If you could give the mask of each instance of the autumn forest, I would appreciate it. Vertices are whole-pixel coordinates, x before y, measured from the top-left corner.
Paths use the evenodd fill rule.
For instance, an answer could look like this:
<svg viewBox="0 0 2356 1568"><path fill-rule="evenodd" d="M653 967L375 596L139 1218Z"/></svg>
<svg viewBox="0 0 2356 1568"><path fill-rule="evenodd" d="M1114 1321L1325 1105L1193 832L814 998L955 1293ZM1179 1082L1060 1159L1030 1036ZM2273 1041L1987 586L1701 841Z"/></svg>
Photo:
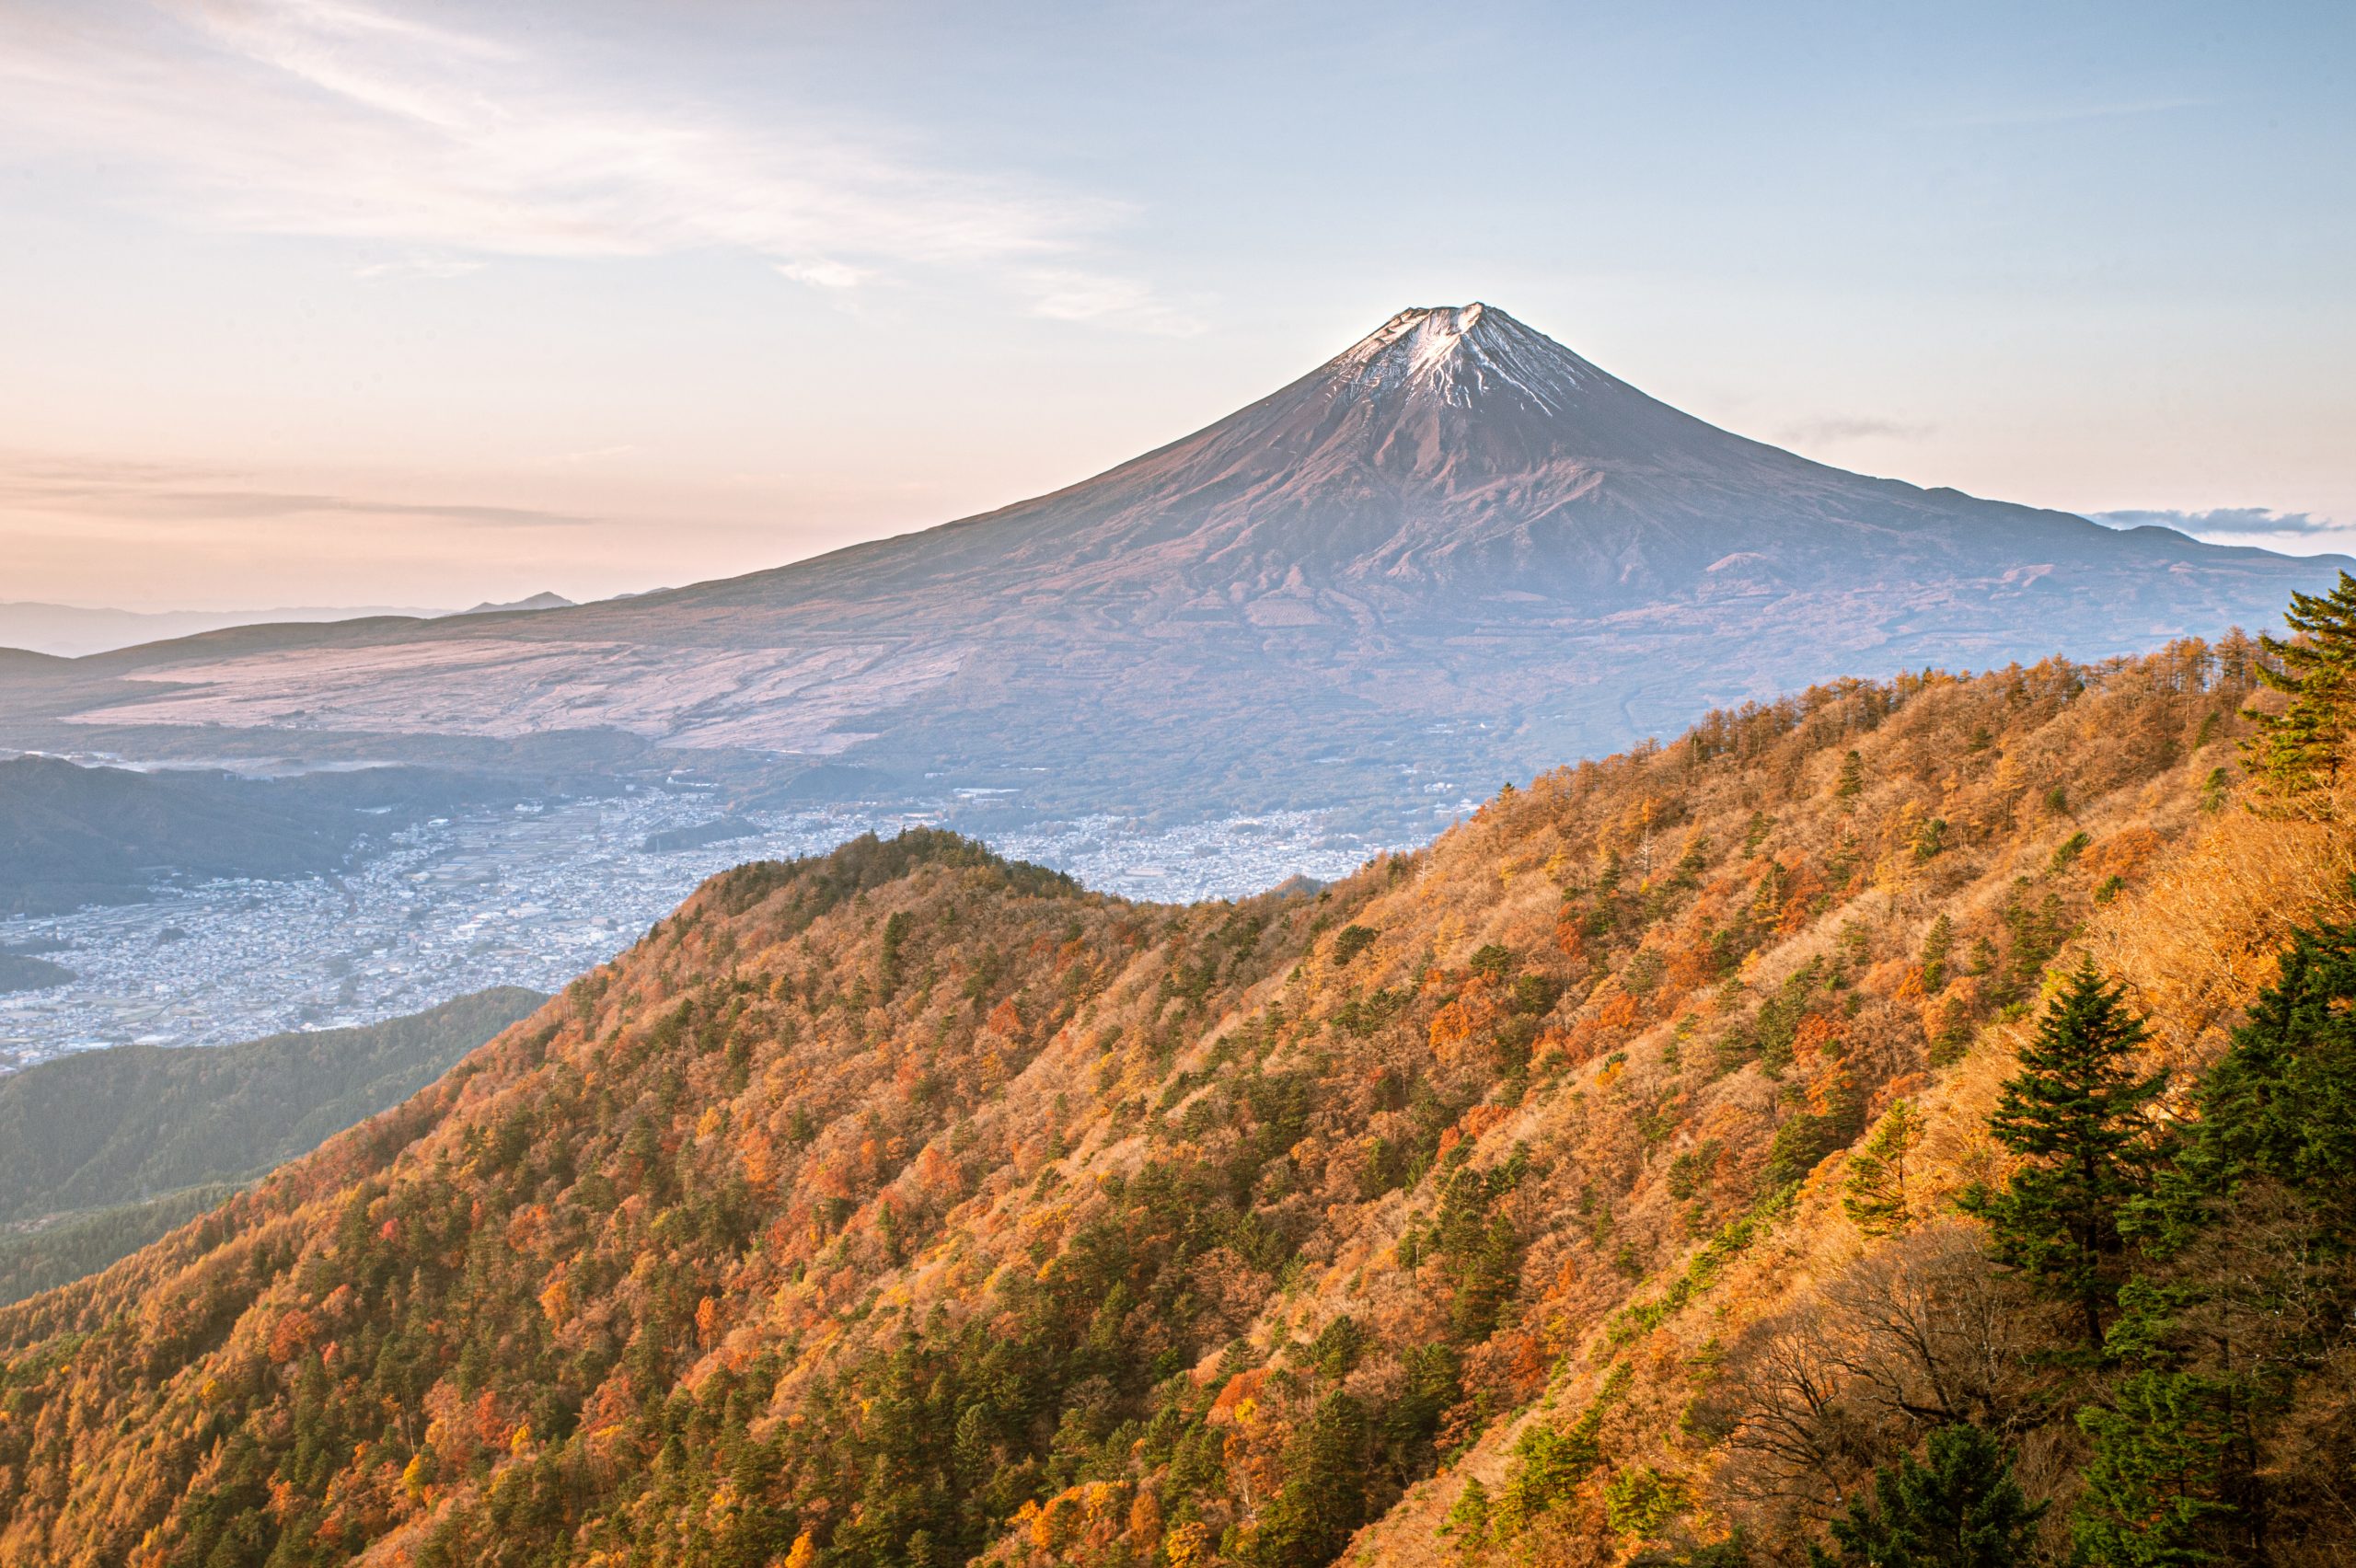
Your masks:
<svg viewBox="0 0 2356 1568"><path fill-rule="evenodd" d="M1132 904L929 830L718 876L641 940L419 1092L97 1276L0 1309L0 1562L78 1567L819 1565L1312 1568L1315 1564L2328 1564L2356 1554L2356 779L2339 767L2356 693L2356 582L2294 605L2292 640L2182 640L2143 658L1840 683L1708 718L1679 739L1510 786L1425 850L1380 857L1337 884L1186 906Z"/></svg>

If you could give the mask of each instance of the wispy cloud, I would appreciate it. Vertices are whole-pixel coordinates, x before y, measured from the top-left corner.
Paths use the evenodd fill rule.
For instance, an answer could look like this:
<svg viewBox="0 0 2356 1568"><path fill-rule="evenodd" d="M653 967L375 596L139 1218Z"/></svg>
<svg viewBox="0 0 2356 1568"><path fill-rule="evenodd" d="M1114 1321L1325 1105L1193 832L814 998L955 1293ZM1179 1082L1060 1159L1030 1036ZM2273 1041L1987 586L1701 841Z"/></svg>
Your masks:
<svg viewBox="0 0 2356 1568"><path fill-rule="evenodd" d="M240 231L349 239L399 251L363 268L365 276L446 276L486 257L636 257L706 248L750 250L804 285L839 290L932 268L977 271L1042 313L1161 331L1178 315L1142 280L1104 277L1093 306L1076 311L1063 269L1087 270L1102 232L1126 213L1122 204L1010 175L953 168L791 117L756 124L571 74L521 40L431 24L357 0L16 0L0 6L0 138L38 157L75 143L127 168L144 200L201 224Z"/></svg>
<svg viewBox="0 0 2356 1568"><path fill-rule="evenodd" d="M1819 447L1868 439L1919 440L1933 434L1933 426L1871 416L1824 416L1790 422L1776 432L1776 440L1796 445Z"/></svg>
<svg viewBox="0 0 2356 1568"><path fill-rule="evenodd" d="M849 289L857 287L867 276L860 270L837 261L813 259L804 261L775 263L781 274L796 282L814 287L828 289Z"/></svg>
<svg viewBox="0 0 2356 1568"><path fill-rule="evenodd" d="M218 472L183 467L83 461L68 458L29 456L0 461L0 506L154 523L279 522L332 517L398 519L496 528L569 527L594 525L598 519L538 509L465 502L421 502L240 486Z"/></svg>
<svg viewBox="0 0 2356 1568"><path fill-rule="evenodd" d="M1190 335L1202 329L1200 319L1159 299L1152 289L1138 281L1070 269L1038 269L1027 275L1034 294L1033 314L1045 318L1079 322L1114 321L1152 332L1170 335Z"/></svg>
<svg viewBox="0 0 2356 1568"><path fill-rule="evenodd" d="M2198 536L2302 536L2347 531L2349 525L2304 512L2285 513L2258 506L2193 511L2154 509L2109 511L2086 513L2093 520L2116 528L2158 525Z"/></svg>

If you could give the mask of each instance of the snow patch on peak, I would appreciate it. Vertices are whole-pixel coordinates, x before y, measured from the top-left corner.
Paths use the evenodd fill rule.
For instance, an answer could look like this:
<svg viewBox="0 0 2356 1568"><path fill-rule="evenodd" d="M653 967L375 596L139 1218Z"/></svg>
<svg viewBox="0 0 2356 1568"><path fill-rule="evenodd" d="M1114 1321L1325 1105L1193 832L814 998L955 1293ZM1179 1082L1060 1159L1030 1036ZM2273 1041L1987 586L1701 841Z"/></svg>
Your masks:
<svg viewBox="0 0 2356 1568"><path fill-rule="evenodd" d="M1509 396L1547 414L1561 414L1601 375L1588 362L1503 312L1478 301L1461 306L1420 307L1401 311L1328 365L1331 396L1373 396L1392 390L1432 397L1444 403L1468 409L1485 397Z"/></svg>

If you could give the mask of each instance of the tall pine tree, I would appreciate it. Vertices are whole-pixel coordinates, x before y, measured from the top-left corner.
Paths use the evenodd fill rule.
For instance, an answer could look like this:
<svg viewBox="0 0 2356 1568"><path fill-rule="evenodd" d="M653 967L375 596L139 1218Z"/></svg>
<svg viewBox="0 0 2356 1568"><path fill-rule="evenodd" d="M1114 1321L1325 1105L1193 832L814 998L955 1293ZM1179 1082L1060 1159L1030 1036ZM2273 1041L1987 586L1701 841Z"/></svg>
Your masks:
<svg viewBox="0 0 2356 1568"><path fill-rule="evenodd" d="M1834 798L1844 802L1851 801L1862 792L1864 782L1863 764L1860 753L1854 749L1846 753L1838 775L1834 790Z"/></svg>
<svg viewBox="0 0 2356 1568"><path fill-rule="evenodd" d="M2356 1227L2356 926L2325 926L2297 932L2281 959L2279 981L2259 995L2226 1052L2201 1084L2197 1130L2164 1190L2165 1213L2183 1216L2193 1205L2215 1205L2253 1178L2279 1182L2326 1211L2336 1228Z"/></svg>
<svg viewBox="0 0 2356 1568"><path fill-rule="evenodd" d="M2029 1275L2044 1291L2075 1308L2089 1351L2102 1350L2106 1312L2117 1290L2121 1243L2119 1216L2126 1203L2148 1190L2159 1139L2145 1109L2165 1086L2165 1073L2142 1075L2135 1060L2146 1030L2123 1000L2122 988L2108 985L2087 960L2066 978L2020 1055L2021 1072L2006 1082L1990 1125L1993 1138L2022 1159L2003 1191L1971 1191L1963 1205L1991 1225L1999 1261Z"/></svg>
<svg viewBox="0 0 2356 1568"><path fill-rule="evenodd" d="M2258 666L2260 681L2291 699L2281 714L2250 711L2259 730L2245 745L2246 761L2271 795L2292 800L2335 783L2349 735L2351 707L2356 707L2356 581L2344 571L2329 594L2293 594L2284 620L2297 636L2287 640L2266 636L2259 640L2269 658Z"/></svg>
<svg viewBox="0 0 2356 1568"><path fill-rule="evenodd" d="M2121 1315L2108 1335L2112 1355L2133 1369L2109 1398L2077 1417L2094 1445L2073 1533L2081 1558L2107 1568L2269 1560L2270 1537L2298 1531L2270 1491L2263 1447L2301 1378L2325 1363L2356 1301L2349 1283L2350 1253L2356 1251L2356 927L2326 927L2296 933L2276 984L2264 991L2199 1090L2199 1116L2151 1197L2131 1205L2122 1226L2141 1250L2139 1275L2121 1291Z"/></svg>
<svg viewBox="0 0 2356 1568"><path fill-rule="evenodd" d="M2091 1568L2183 1568L2236 1560L2211 1548L2231 1542L2235 1519L2245 1513L2227 1499L2235 1489L2235 1410L2240 1401L2232 1380L2155 1367L2137 1371L2122 1382L2107 1405L2084 1408L2076 1420L2094 1446L2071 1530L2077 1558Z"/></svg>
<svg viewBox="0 0 2356 1568"><path fill-rule="evenodd" d="M1369 1423L1363 1407L1349 1394L1337 1389L1326 1394L1288 1442L1283 1456L1288 1479L1266 1510L1244 1556L1253 1568L1311 1568L1331 1562L1364 1520L1367 1502Z"/></svg>

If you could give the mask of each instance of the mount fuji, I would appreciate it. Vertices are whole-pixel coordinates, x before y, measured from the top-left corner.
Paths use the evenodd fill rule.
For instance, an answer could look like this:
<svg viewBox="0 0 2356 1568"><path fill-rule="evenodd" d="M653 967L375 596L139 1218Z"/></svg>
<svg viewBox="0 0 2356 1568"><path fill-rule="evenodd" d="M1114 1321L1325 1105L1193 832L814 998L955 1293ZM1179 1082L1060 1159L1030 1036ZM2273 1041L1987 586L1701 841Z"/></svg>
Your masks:
<svg viewBox="0 0 2356 1568"><path fill-rule="evenodd" d="M247 746L351 754L405 741L500 743L590 732L683 761L726 755L780 778L920 780L1020 790L1034 810L1252 811L1314 804L1375 825L1417 812L1407 779L1461 778L1481 794L1502 779L1679 728L1705 710L1843 675L2126 653L2179 636L2274 624L2292 589L2317 587L2347 561L2209 545L2156 526L2116 531L2074 516L1854 474L1719 429L1653 398L1492 306L1403 310L1322 367L1207 428L1068 489L990 513L747 576L571 608L237 629L78 660L0 668L0 740L142 752Z"/></svg>

